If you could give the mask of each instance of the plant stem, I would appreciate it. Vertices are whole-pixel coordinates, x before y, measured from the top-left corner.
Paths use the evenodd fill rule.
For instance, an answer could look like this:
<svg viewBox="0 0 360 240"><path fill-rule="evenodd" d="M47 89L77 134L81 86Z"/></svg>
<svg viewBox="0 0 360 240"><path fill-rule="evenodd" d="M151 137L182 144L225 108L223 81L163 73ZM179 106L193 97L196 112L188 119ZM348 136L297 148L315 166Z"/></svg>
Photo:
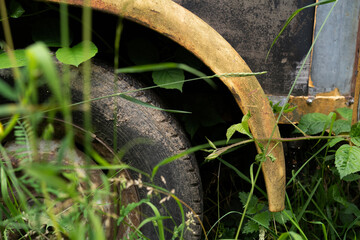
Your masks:
<svg viewBox="0 0 360 240"><path fill-rule="evenodd" d="M220 213L220 193L219 195L220 187L220 174L221 166L221 162L220 160L219 165L217 178L217 203L218 219L220 219L221 218ZM217 239L220 223L220 220L219 223L217 226L216 230L215 239Z"/></svg>
<svg viewBox="0 0 360 240"><path fill-rule="evenodd" d="M255 180L253 177L253 165L256 163L253 163L250 168L250 173L251 181L252 183L250 192L246 203L245 206L237 231L235 238L237 240L239 236L240 232L245 216L247 209L254 191L255 185L256 182L260 172L261 168L262 165L260 164L256 173Z"/></svg>

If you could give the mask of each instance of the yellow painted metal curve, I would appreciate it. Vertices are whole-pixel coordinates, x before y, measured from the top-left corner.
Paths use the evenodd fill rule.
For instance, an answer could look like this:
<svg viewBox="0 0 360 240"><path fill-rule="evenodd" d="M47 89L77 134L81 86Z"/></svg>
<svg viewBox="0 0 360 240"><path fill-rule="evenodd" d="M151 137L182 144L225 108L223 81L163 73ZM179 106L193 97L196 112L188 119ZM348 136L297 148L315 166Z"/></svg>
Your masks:
<svg viewBox="0 0 360 240"><path fill-rule="evenodd" d="M213 71L217 74L244 72L251 73L250 69L242 58L220 34L198 17L179 5L169 0L94 0L90 1L76 0L46 0L54 2L65 2L76 5L84 5L84 2L89 2L94 9L101 10L124 17L146 26L170 38L190 51L200 59ZM255 138L262 139L270 138L272 131L276 127L274 138L279 138L280 136L273 113L266 96L257 80L253 75L249 77L225 77L221 78L222 82L229 88L236 100L243 113L251 112L251 117L249 123L252 132ZM269 149L276 158L274 162L268 159L263 163L262 167L267 189L270 211L280 211L284 209L285 189L285 163L282 143L278 144L271 142ZM261 142L266 145L267 141ZM241 161L241 155L238 160Z"/></svg>

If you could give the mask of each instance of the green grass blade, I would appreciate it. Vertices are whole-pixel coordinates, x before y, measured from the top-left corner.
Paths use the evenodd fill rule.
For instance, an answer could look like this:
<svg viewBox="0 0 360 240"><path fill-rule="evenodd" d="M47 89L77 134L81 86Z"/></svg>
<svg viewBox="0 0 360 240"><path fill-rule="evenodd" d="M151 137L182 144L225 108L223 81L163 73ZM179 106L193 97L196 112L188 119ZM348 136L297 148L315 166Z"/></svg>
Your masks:
<svg viewBox="0 0 360 240"><path fill-rule="evenodd" d="M98 216L95 215L93 211L88 209L88 211L87 213L89 217L91 225L93 226L92 231L94 238L94 239L99 240L104 240L106 239L103 226L101 221Z"/></svg>
<svg viewBox="0 0 360 240"><path fill-rule="evenodd" d="M349 239L347 237L347 235L348 231L350 230L354 230L353 227L355 225L359 226L357 225L359 225L360 217L358 217L350 224L349 225L346 230L344 235L343 240Z"/></svg>
<svg viewBox="0 0 360 240"><path fill-rule="evenodd" d="M157 172L160 167L170 163L178 159L187 155L208 147L209 147L209 144L205 144L197 146L188 149L182 152L167 158L158 163L153 169L151 177L151 180L153 180Z"/></svg>
<svg viewBox="0 0 360 240"><path fill-rule="evenodd" d="M207 232L207 236L209 235L211 231L221 220L229 215L234 214L242 215L242 213L237 211L231 211L225 214L216 221Z"/></svg>
<svg viewBox="0 0 360 240"><path fill-rule="evenodd" d="M194 75L204 79L213 89L217 88L216 84L210 79L206 78L206 75L203 73L185 64L169 62L166 63L152 64L150 64L130 67L119 69L116 70L115 73L137 73L151 71L157 71L169 69L180 69L188 72Z"/></svg>
<svg viewBox="0 0 360 240"><path fill-rule="evenodd" d="M6 174L5 169L2 167L0 170L0 180L1 192L2 198L5 204L10 211L13 216L16 216L20 214L16 207L12 201L9 195L8 182L9 184L8 178Z"/></svg>
<svg viewBox="0 0 360 240"><path fill-rule="evenodd" d="M241 172L235 167L226 161L220 158L218 158L218 160L231 169L242 179L251 184L251 180L244 174ZM266 192L261 189L260 187L255 184L255 188L265 197L267 198L267 196Z"/></svg>
<svg viewBox="0 0 360 240"><path fill-rule="evenodd" d="M17 90L13 88L3 80L1 78L0 81L0 95L1 95L6 98L10 100L15 101L17 100L18 94L16 91Z"/></svg>
<svg viewBox="0 0 360 240"><path fill-rule="evenodd" d="M151 71L157 71L175 68L179 68L179 64L177 63L167 62L169 63L150 64L145 65L135 66L130 67L122 68L115 70L115 73L139 73Z"/></svg>
<svg viewBox="0 0 360 240"><path fill-rule="evenodd" d="M155 207L157 206L153 205L151 202L145 202L145 204L147 204L152 209L154 213L157 218L156 223L157 221L157 225L159 237L160 240L165 240L164 229L162 215L161 217L159 210Z"/></svg>
<svg viewBox="0 0 360 240"><path fill-rule="evenodd" d="M168 219L171 217L163 216L155 216L153 217L149 217L145 219L141 222L137 228L137 230L141 228L148 223L155 221Z"/></svg>
<svg viewBox="0 0 360 240"><path fill-rule="evenodd" d="M292 232L286 232L280 235L281 236L277 239L280 240L289 240L287 239L296 240L303 240L303 238L301 237L302 236L296 233L291 231Z"/></svg>
<svg viewBox="0 0 360 240"><path fill-rule="evenodd" d="M5 117L15 114L21 114L26 115L31 113L31 111L35 110L28 107L27 107L15 104L3 104L5 105L0 105L0 116ZM17 123L17 118L16 121Z"/></svg>
<svg viewBox="0 0 360 240"><path fill-rule="evenodd" d="M327 233L326 229L325 224L319 221L313 221L310 223L314 224L321 225L322 230L323 234L324 240L328 240Z"/></svg>
<svg viewBox="0 0 360 240"><path fill-rule="evenodd" d="M44 43L38 42L26 49L26 55L28 59L29 63L29 71L37 71L36 66L38 65L43 72L48 82L52 92L60 104L63 100L63 95L61 89L60 81L52 58L48 49Z"/></svg>
<svg viewBox="0 0 360 240"><path fill-rule="evenodd" d="M197 145L199 146L192 147L184 151L172 156L165 159L160 162L154 167L152 173L151 178L153 181L153 179L157 172L160 167L170 163L178 159L187 155L203 149L211 147L209 143L205 143L207 144ZM228 141L224 140L220 140L213 143L218 146L221 145L226 145ZM239 139L229 140L230 145L232 143L240 142L239 141Z"/></svg>
<svg viewBox="0 0 360 240"><path fill-rule="evenodd" d="M139 105L143 106L157 110L168 112L175 113L187 114L191 114L191 112L186 111L176 110L166 109L158 107L155 106L137 99L125 94L120 94L119 96L124 99Z"/></svg>
<svg viewBox="0 0 360 240"><path fill-rule="evenodd" d="M301 234L303 238L307 240L308 239L305 234L302 230L300 226L298 225L297 221L292 218L286 211L283 211L284 214L292 223L299 231Z"/></svg>
<svg viewBox="0 0 360 240"><path fill-rule="evenodd" d="M321 177L317 182L315 186L311 192L308 196L308 198L307 200L300 211L297 215L296 220L296 222L299 222L306 210L313 197L319 186L322 181ZM290 231L293 231L294 229L294 224L290 229ZM300 184L302 187L301 183L297 183Z"/></svg>
<svg viewBox="0 0 360 240"><path fill-rule="evenodd" d="M296 172L287 183L286 186L288 186L293 182L296 177L308 163L324 150L329 144L328 142L327 144L326 144L322 147L306 161Z"/></svg>
<svg viewBox="0 0 360 240"><path fill-rule="evenodd" d="M340 236L332 222L330 220L323 211L324 210L320 208L314 199L311 198L311 200L314 205L323 218L326 220L330 227L332 229L339 239L341 239ZM305 194L309 196L309 194L304 187L300 184L299 186L300 186L305 193Z"/></svg>
<svg viewBox="0 0 360 240"><path fill-rule="evenodd" d="M181 214L182 222L182 226L185 226L185 215L183 207L181 203L178 199L179 198L174 197L173 198L176 202L177 203ZM180 239L183 239L184 231L184 227L181 232Z"/></svg>

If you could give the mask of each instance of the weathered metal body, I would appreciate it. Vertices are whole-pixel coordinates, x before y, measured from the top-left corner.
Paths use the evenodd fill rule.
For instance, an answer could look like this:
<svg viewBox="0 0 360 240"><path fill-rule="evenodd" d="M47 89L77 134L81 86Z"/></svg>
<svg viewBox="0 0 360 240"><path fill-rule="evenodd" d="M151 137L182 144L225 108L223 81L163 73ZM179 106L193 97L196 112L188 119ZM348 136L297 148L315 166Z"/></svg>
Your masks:
<svg viewBox="0 0 360 240"><path fill-rule="evenodd" d="M76 0L47 0L54 2L66 2L73 5L82 5L89 4L94 9L125 17L150 28L170 38L190 51L206 64L216 74L258 71L268 71L267 75L261 76L257 79L253 77L241 77L221 78L224 84L230 89L242 111L251 113L250 127L255 138L262 139L280 137L274 116L268 102L268 97L274 101L283 101L288 93L311 46L313 39L331 6L321 6L317 9L309 8L301 12L292 22L272 50L267 61L265 60L268 49L289 16L297 9L314 2L303 0L290 1L284 0L264 0L244 1L228 0L224 1L208 0L199 1L187 0L96 0L89 1ZM318 39L311 58L308 58L299 77L289 102L298 106L296 110L287 116L294 122L298 121L303 114L311 112L320 112L327 113L339 107L352 107L358 64L358 33L360 0L338 2L337 11L333 13L335 19L330 21L324 29L324 37ZM284 209L285 183L285 163L282 144L271 143L269 147L276 158L275 163L268 160L262 164L269 200L269 211L279 211ZM336 39L329 38L341 30Z"/></svg>
<svg viewBox="0 0 360 240"><path fill-rule="evenodd" d="M310 8L302 12L296 17L283 34L279 41L272 50L267 61L265 62L266 55L273 41L287 19L295 10L310 3L312 1L296 0L292 1L282 0L257 0L249 1L227 0L223 1L209 0L196 1L190 0L174 0L194 13L205 21L223 36L245 60L253 72L262 71L267 71L266 75L257 77L266 94L277 95L286 95L290 88L296 73L311 44L314 14L314 8ZM296 95L306 95L308 88L306 76L297 83L294 93Z"/></svg>
<svg viewBox="0 0 360 240"><path fill-rule="evenodd" d="M266 62L265 58L271 44L290 15L298 9L315 2L302 0L291 1L281 0L275 0L267 1L263 0L245 1L228 0L224 1L208 0L201 1L183 0L174 0L203 19L224 37L244 59L253 71L267 71L267 74L257 78L265 92L273 102L284 101L297 75L315 36L319 33L320 28L334 3L323 5L316 8L308 8L302 11L292 21L273 48ZM347 107L352 108L357 73L359 41L358 42L360 4L359 0L339 1L327 21L315 45L312 54L308 59L298 79L289 102L298 107L295 111L286 116L291 120L297 123L302 115L312 112L330 113L340 107ZM288 123L284 118L280 123Z"/></svg>

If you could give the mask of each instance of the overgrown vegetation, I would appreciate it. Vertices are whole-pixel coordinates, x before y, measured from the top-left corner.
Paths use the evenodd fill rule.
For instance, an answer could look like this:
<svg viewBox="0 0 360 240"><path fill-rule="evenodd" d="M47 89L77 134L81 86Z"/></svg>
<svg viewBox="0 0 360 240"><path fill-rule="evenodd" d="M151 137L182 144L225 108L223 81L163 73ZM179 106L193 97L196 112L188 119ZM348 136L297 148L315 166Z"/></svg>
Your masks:
<svg viewBox="0 0 360 240"><path fill-rule="evenodd" d="M111 151L111 159L104 157L91 146L90 139L97 137L91 134L91 115L88 104L99 99L90 99L89 76L84 75L84 101L75 104L71 103L68 65L80 66L90 73L89 61L97 52L97 48L89 36L91 12L88 8L83 10L84 22L83 41L70 46L70 34L67 25L67 5L60 5L61 21L61 41L37 42L24 49L13 50L4 1L1 0L3 30L7 38L3 45L5 52L0 54L0 69L12 69L13 83L0 78L0 94L4 99L0 109L0 157L0 183L1 187L0 210L0 239L108 239L113 238L136 239L149 239L140 230L145 225L152 225L159 239L166 239L165 234L170 232L173 239L182 239L200 219L174 192L155 185L153 181L159 169L185 155L204 149L207 154L203 164L211 164L216 160L248 184L249 191L235 192L236 205L224 204L219 195L213 201L217 207L217 220L211 223L209 228L203 228L203 239L359 239L360 215L359 205L360 155L360 123L351 124L352 110L342 108L327 115L316 113L305 115L294 129L294 137L266 140L280 142L305 142L306 153L287 178L286 210L278 213L269 212L267 206L267 196L262 186L258 184L262 162L267 159L276 160L265 146L260 146L263 152L257 155L248 173L226 160L226 156L241 146L257 141L250 132L248 124L251 114L245 114L241 122L229 127L222 143L210 141L206 144L191 148L182 153L162 160L148 174L120 161L124 153ZM155 52L148 54L154 58L149 62L141 57L130 54L131 61L141 66L117 69L116 73L136 73L150 71L155 86L147 88L163 87L182 91L183 84L188 81L205 80L210 87L216 86L212 80L219 75L208 76L188 65L175 63L148 64L159 60ZM177 202L183 221L172 229L166 229L162 221L172 218L152 203L155 198L161 205L171 198ZM131 203L123 204L121 193L135 188L147 189L147 197ZM190 112L160 108L134 98L124 92L100 98L121 97L131 102L158 110L186 114ZM8 7L8 16L16 19L27 13L17 1L11 0ZM83 108L85 120L82 130L73 124L71 112L79 106ZM134 212L141 215L138 210L140 205L146 205L153 211L153 216L145 216L135 225L132 216ZM295 109L287 104L282 107L272 103L274 113L280 115ZM49 47L56 48L55 57L64 65L59 73ZM193 125L187 121L189 133L193 136L201 124L197 123ZM79 129L83 138L81 143L86 156L77 151ZM139 172L138 179L129 179L124 170ZM39 93L44 88L52 94L44 100ZM185 80L185 72L193 74L196 78ZM243 73L228 73L228 77L248 75ZM239 133L247 139L231 139ZM126 228L130 234L124 236L120 235ZM296 12L286 21L285 28L290 22ZM323 1L310 7L335 1ZM121 18L117 29L122 28ZM120 38L120 29L115 38ZM218 190L222 182L217 182ZM116 203L115 207L108 202Z"/></svg>
<svg viewBox="0 0 360 240"><path fill-rule="evenodd" d="M303 134L303 136L291 138L275 139L271 140L284 142L299 141L308 141L306 159L302 159L301 165L297 169L293 169L287 183L286 209L280 213L269 213L265 202L259 199L266 199L266 194L262 191L258 190L259 197L252 193L240 192L238 198L245 210L243 212L233 211L222 216L228 218L232 215L239 216L246 216L245 224L241 221L238 228L245 235L240 238L245 239L259 237L260 239L271 238L285 239L289 237L295 239L354 239L358 238L359 208L359 195L357 190L359 186L360 159L358 138L360 126L358 122L351 127L352 111L347 108L339 108L336 113L332 112L328 115L313 113L304 115L293 134ZM256 182L262 159L260 154L254 159L258 160L250 166L250 179L229 163L224 162L220 157L232 148L250 142L245 140L222 148L214 146L212 152L207 158L208 160L217 159L235 171L240 177L259 189ZM236 131L252 137L247 126L248 117L244 117L242 123L229 127L228 138ZM230 238L235 237L236 228L220 228L217 234L220 239L225 235ZM255 176L255 166L258 169ZM317 134L319 136L309 136Z"/></svg>

